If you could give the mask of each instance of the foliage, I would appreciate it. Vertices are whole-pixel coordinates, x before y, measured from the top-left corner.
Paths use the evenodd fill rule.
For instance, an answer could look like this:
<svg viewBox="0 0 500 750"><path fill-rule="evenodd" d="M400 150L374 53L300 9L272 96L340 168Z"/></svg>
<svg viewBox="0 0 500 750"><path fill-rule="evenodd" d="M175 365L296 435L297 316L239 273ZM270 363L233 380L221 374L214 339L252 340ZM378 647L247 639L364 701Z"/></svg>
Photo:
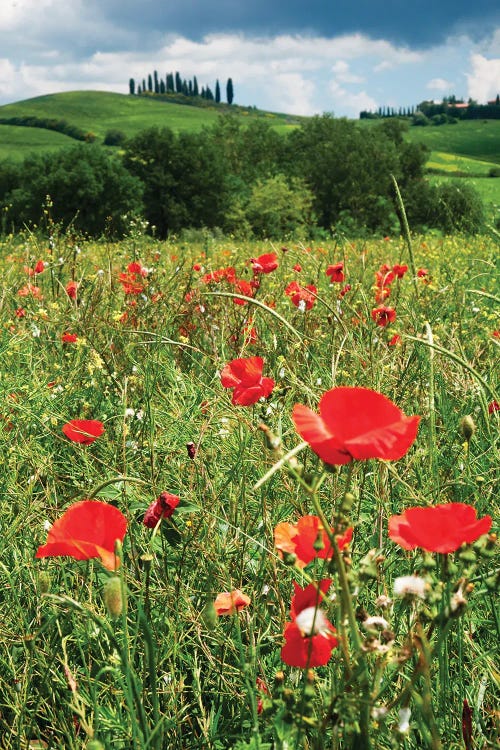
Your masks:
<svg viewBox="0 0 500 750"><path fill-rule="evenodd" d="M107 231L111 234L122 234L124 214L136 212L140 206L141 184L125 170L121 162L111 157L97 145L80 145L50 155L29 157L19 169L15 186L3 195L3 202L8 208L9 222L19 228L26 224L37 224L42 215L42 207L49 195L52 203L52 218L64 227L70 226L95 236Z"/></svg>
<svg viewBox="0 0 500 750"><path fill-rule="evenodd" d="M119 146L123 145L127 138L126 134L122 130L116 129L111 129L106 132L103 143L108 146Z"/></svg>

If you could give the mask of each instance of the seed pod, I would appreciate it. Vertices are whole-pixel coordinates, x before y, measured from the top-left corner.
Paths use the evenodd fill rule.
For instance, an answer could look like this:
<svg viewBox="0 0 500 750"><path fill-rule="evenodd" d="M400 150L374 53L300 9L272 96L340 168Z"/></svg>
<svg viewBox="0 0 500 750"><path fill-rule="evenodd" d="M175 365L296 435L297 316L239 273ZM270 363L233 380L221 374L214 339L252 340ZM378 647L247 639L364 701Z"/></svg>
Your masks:
<svg viewBox="0 0 500 750"><path fill-rule="evenodd" d="M460 431L463 436L468 443L470 441L476 429L476 425L471 415L465 415L460 421Z"/></svg>
<svg viewBox="0 0 500 750"><path fill-rule="evenodd" d="M50 574L46 571L40 571L38 578L38 587L41 594L47 593L50 589L51 581Z"/></svg>
<svg viewBox="0 0 500 750"><path fill-rule="evenodd" d="M104 586L103 595L104 600L107 611L110 617L115 618L121 616L123 609L123 603L121 581L118 576L113 576L107 580Z"/></svg>

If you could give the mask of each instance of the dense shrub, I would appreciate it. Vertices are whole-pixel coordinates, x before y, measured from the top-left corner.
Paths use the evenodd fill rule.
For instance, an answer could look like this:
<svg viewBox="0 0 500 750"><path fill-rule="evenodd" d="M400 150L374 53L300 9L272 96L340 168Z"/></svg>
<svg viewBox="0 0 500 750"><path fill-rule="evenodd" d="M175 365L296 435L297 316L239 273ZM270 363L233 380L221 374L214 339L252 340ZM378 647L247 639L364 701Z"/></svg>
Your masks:
<svg viewBox="0 0 500 750"><path fill-rule="evenodd" d="M110 157L100 146L83 144L51 154L29 157L20 168L12 187L4 193L2 201L4 205L10 205L9 218L17 228L39 222L46 196L50 196L52 200L52 218L66 227L70 225L90 235L97 236L106 231L119 236L124 229L123 214L140 211L142 184L126 170L120 160Z"/></svg>
<svg viewBox="0 0 500 750"><path fill-rule="evenodd" d="M118 129L111 129L106 132L103 143L108 146L120 146L125 143L127 138L126 134L122 131Z"/></svg>

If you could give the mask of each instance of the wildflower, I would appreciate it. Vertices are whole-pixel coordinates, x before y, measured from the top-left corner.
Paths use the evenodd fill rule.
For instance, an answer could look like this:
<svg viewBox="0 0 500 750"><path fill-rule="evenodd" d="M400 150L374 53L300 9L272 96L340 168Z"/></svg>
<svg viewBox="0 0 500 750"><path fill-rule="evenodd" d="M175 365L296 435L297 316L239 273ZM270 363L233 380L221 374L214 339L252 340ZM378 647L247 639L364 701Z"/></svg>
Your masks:
<svg viewBox="0 0 500 750"><path fill-rule="evenodd" d="M132 262L127 265L127 273L134 274L142 276L144 279L148 274L148 269L142 266L141 262Z"/></svg>
<svg viewBox="0 0 500 750"><path fill-rule="evenodd" d="M76 343L78 338L79 337L75 334L69 333L70 332L66 332L62 334L61 338L62 342L66 344L71 343Z"/></svg>
<svg viewBox="0 0 500 750"><path fill-rule="evenodd" d="M226 388L233 388L232 403L236 405L251 405L255 403L262 397L267 398L271 393L275 384L274 380L268 377L262 377L264 359L261 357L250 357L233 360L224 367L221 373L221 384Z"/></svg>
<svg viewBox="0 0 500 750"><path fill-rule="evenodd" d="M401 734L405 734L409 732L410 725L409 723L411 715L411 709L408 707L404 707L399 710L399 721L398 730Z"/></svg>
<svg viewBox="0 0 500 750"><path fill-rule="evenodd" d="M212 283L217 283L225 278L229 283L234 283L236 279L236 275L234 267L228 267L226 268L217 270L207 273L201 277L200 281L205 284Z"/></svg>
<svg viewBox="0 0 500 750"><path fill-rule="evenodd" d="M218 616L225 615L231 615L240 611L251 603L250 598L239 590L237 589L230 592L223 592L218 594L214 602L215 611Z"/></svg>
<svg viewBox="0 0 500 750"><path fill-rule="evenodd" d="M394 334L390 340L388 341L388 345L393 347L401 345L402 341L402 337L398 334Z"/></svg>
<svg viewBox="0 0 500 750"><path fill-rule="evenodd" d="M490 402L488 406L488 414L492 414L496 411L500 410L500 404L495 400L491 402Z"/></svg>
<svg viewBox="0 0 500 750"><path fill-rule="evenodd" d="M25 286L18 290L17 295L21 297L26 297L31 296L36 299L42 299L43 297L40 287L29 283L25 285Z"/></svg>
<svg viewBox="0 0 500 750"><path fill-rule="evenodd" d="M408 266L406 265L402 265L396 264L392 266L392 271L395 276L400 279L404 277L404 276L408 270Z"/></svg>
<svg viewBox="0 0 500 750"><path fill-rule="evenodd" d="M342 283L345 278L343 270L344 266L343 261L333 265L329 265L326 271L326 275L331 277L330 278L331 283Z"/></svg>
<svg viewBox="0 0 500 750"><path fill-rule="evenodd" d="M292 417L297 431L319 457L327 464L338 465L348 463L353 460L364 460L372 458L378 458L386 460L397 460L406 454L416 438L420 416L408 417L393 403L382 394L367 388L355 387L339 387L327 391L322 397L319 403L319 415L300 403L294 406Z"/></svg>
<svg viewBox="0 0 500 750"><path fill-rule="evenodd" d="M37 558L60 556L69 556L79 560L87 560L93 558L99 558L104 566L110 570L114 570L117 565L115 553L115 540L123 541L126 532L127 522L125 517L120 510L109 504L96 500L84 500L71 505L60 518L55 521L48 533L46 544L39 547L35 556Z"/></svg>
<svg viewBox="0 0 500 750"><path fill-rule="evenodd" d="M41 274L45 269L45 265L43 261L42 260L38 260L34 267L33 272L34 270L34 274Z"/></svg>
<svg viewBox="0 0 500 750"><path fill-rule="evenodd" d="M143 278L141 274L133 272L124 272L119 274L119 281L122 286L123 290L126 295L140 295L144 290ZM128 265L134 265L133 263Z"/></svg>
<svg viewBox="0 0 500 750"><path fill-rule="evenodd" d="M278 262L277 255L274 253L269 253L258 256L258 258L253 258L249 261L252 265L252 269L254 274L265 274L270 273L278 268L279 263Z"/></svg>
<svg viewBox="0 0 500 750"><path fill-rule="evenodd" d="M339 295L340 297L344 297L350 290L351 292L351 286L352 285L348 284L344 286L339 293Z"/></svg>
<svg viewBox="0 0 500 750"><path fill-rule="evenodd" d="M15 311L15 313L16 317L20 319L25 317L26 316L26 312L24 308L22 307L18 307Z"/></svg>
<svg viewBox="0 0 500 750"><path fill-rule="evenodd" d="M301 273L302 269L301 265L297 263L293 266L293 270L299 273L300 271Z"/></svg>
<svg viewBox="0 0 500 750"><path fill-rule="evenodd" d="M155 528L159 521L163 518L170 518L173 514L180 501L180 497L166 492L162 492L159 496L147 509L143 520L144 525L149 528Z"/></svg>
<svg viewBox="0 0 500 750"><path fill-rule="evenodd" d="M305 305L305 309L309 310L312 308L315 302L317 292L317 288L313 285L308 285L304 287L299 286L294 280L285 288L285 294L290 297L293 304L297 307L299 307L302 301Z"/></svg>
<svg viewBox="0 0 500 750"><path fill-rule="evenodd" d="M251 283L243 279L236 279L231 283L233 283L237 291L247 297L253 297L253 288ZM233 303L240 305L246 305L247 301L240 298L233 298Z"/></svg>
<svg viewBox="0 0 500 750"><path fill-rule="evenodd" d="M311 515L300 518L296 524L284 522L277 524L274 534L276 548L283 554L291 554L296 556L296 565L301 569L316 558L329 559L333 556L333 550L327 534L318 517ZM345 549L352 539L353 528L349 528L343 535L337 535L336 540L339 551ZM330 533L335 533L333 528Z"/></svg>
<svg viewBox="0 0 500 750"><path fill-rule="evenodd" d="M286 624L284 632L285 643L281 651L281 658L287 665L301 668L323 666L329 661L333 648L337 646L338 642L335 636L335 629L319 606L331 583L330 579L324 579L317 584L310 584L303 589L294 582L295 595L292 597L290 614L292 619Z"/></svg>
<svg viewBox="0 0 500 750"><path fill-rule="evenodd" d="M453 502L429 507L417 507L409 508L400 516L394 515L389 518L389 537L407 551L418 547L430 552L447 553L455 551L464 543L471 543L488 532L492 524L492 520L489 515L477 520L475 508L466 504Z"/></svg>
<svg viewBox="0 0 500 750"><path fill-rule="evenodd" d="M377 308L374 308L371 313L372 318L375 323L379 326L384 327L396 320L396 311L392 308L381 305Z"/></svg>
<svg viewBox="0 0 500 750"><path fill-rule="evenodd" d="M428 276L429 274L429 272L427 268L419 268L416 273L417 277L420 278L424 278Z"/></svg>
<svg viewBox="0 0 500 750"><path fill-rule="evenodd" d="M105 432L103 423L97 420L90 420L74 419L62 426L62 433L71 441L87 445L92 443Z"/></svg>
<svg viewBox="0 0 500 750"><path fill-rule="evenodd" d="M79 285L77 281L71 280L66 285L65 289L67 294L70 299L76 299L77 293L77 292Z"/></svg>

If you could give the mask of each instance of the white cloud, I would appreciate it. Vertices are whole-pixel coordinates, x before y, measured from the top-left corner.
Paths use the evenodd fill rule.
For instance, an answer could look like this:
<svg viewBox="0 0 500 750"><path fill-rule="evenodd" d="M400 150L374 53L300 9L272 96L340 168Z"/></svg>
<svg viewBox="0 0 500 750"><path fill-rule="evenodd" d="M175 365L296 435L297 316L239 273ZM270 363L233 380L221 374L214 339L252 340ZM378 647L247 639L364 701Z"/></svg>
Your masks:
<svg viewBox="0 0 500 750"><path fill-rule="evenodd" d="M333 110L335 114L340 113L346 113L351 117L357 117L362 110L374 111L378 109L378 104L376 100L364 91L356 93L351 92L342 87L335 79L330 85L330 90L333 97Z"/></svg>
<svg viewBox="0 0 500 750"><path fill-rule="evenodd" d="M452 89L454 85L453 83L445 79L441 78L434 78L426 84L426 88L431 90L442 91L447 91Z"/></svg>
<svg viewBox="0 0 500 750"><path fill-rule="evenodd" d="M349 64L343 60L339 60L332 66L332 70L335 74L336 80L342 83L360 83L364 82L365 78L356 74L352 73L350 70Z"/></svg>
<svg viewBox="0 0 500 750"><path fill-rule="evenodd" d="M471 73L467 73L468 96L482 103L495 98L500 91L500 58L488 59L482 55L478 54L472 54L470 58L472 69Z"/></svg>

